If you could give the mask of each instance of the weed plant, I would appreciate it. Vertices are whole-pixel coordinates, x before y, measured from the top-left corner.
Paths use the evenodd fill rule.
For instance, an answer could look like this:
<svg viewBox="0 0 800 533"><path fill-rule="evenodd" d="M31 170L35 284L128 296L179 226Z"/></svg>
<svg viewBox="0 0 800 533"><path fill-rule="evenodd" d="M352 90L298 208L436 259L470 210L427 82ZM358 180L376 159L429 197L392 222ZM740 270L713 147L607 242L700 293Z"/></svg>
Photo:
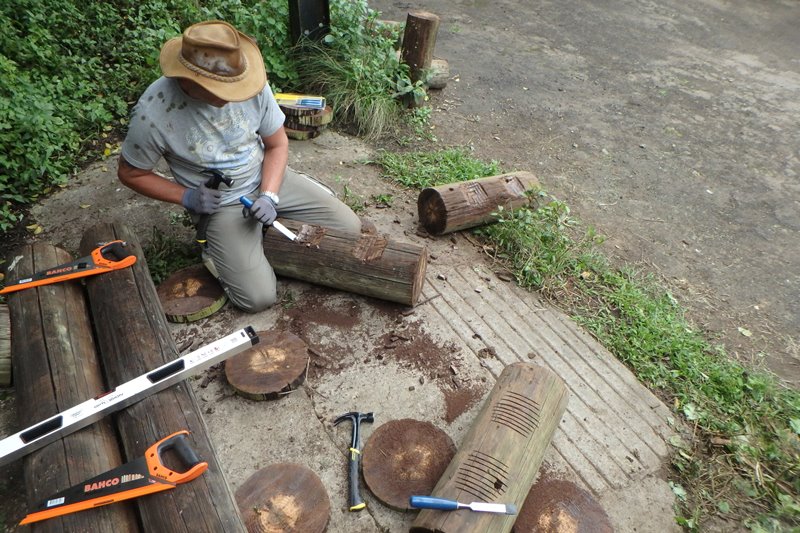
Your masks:
<svg viewBox="0 0 800 533"><path fill-rule="evenodd" d="M629 267L615 268L598 249L603 239L571 216L568 206L543 192L533 192L532 205L512 211L497 209L498 222L476 231L496 259L513 272L520 285L538 291L569 312L647 385L664 399L692 430L686 441L676 434L669 442L676 448L672 459L674 479L670 483L679 505L678 523L690 530L700 530L711 517L738 522L755 531L798 530L800 519L800 392L783 387L773 375L747 367L729 358L722 347L711 344L686 318L683 307L659 279ZM455 165L437 167L433 178L420 171L420 160L431 161L430 154L386 154L376 161L384 166L385 177L414 188L475 178L475 169L481 166L464 152L456 159L446 159Z"/></svg>
<svg viewBox="0 0 800 533"><path fill-rule="evenodd" d="M153 282L158 285L171 274L176 271L200 262L200 254L194 243L169 236L157 227L153 226L150 240L143 250Z"/></svg>

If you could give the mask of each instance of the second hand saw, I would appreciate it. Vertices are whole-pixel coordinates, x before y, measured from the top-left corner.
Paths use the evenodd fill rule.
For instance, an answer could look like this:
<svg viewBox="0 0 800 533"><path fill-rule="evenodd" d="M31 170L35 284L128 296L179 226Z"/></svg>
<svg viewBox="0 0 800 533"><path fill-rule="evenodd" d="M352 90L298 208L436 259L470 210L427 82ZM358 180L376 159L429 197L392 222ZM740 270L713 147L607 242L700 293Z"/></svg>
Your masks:
<svg viewBox="0 0 800 533"><path fill-rule="evenodd" d="M128 267L136 263L136 256L126 249L126 242L119 240L114 240L93 250L90 255L34 274L11 283L1 290L0 295L30 288L103 273Z"/></svg>
<svg viewBox="0 0 800 533"><path fill-rule="evenodd" d="M148 448L144 456L85 481L50 497L40 504L37 509L26 516L20 524L27 524L43 520L175 488L179 484L189 482L204 473L208 467L207 463L199 460L187 439L188 430L181 430L157 442ZM164 453L172 450L185 469L181 472L173 471L163 463Z"/></svg>

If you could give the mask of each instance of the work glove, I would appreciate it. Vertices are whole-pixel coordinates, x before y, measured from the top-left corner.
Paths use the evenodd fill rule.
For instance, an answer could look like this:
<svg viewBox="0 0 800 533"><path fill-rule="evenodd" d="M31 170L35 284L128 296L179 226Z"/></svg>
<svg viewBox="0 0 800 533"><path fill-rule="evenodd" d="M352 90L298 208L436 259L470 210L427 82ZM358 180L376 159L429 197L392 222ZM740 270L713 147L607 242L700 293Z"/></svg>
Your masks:
<svg viewBox="0 0 800 533"><path fill-rule="evenodd" d="M249 213L266 227L272 224L277 217L276 207L273 200L266 196L259 196L249 209ZM243 211L247 211L246 207Z"/></svg>
<svg viewBox="0 0 800 533"><path fill-rule="evenodd" d="M204 215L216 213L220 209L222 192L218 190L207 187L202 183L197 189L187 188L182 197L181 203L185 208L193 213L200 215Z"/></svg>

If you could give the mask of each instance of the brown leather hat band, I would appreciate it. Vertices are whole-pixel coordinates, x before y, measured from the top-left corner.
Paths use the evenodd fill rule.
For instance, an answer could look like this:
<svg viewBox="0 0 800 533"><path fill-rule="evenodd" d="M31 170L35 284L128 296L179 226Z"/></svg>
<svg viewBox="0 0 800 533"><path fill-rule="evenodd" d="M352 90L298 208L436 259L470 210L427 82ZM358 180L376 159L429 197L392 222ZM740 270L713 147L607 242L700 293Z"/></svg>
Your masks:
<svg viewBox="0 0 800 533"><path fill-rule="evenodd" d="M223 82L231 83L240 81L246 78L248 66L246 58L243 55L241 59L243 68L242 73L235 76L223 76L206 70L190 62L181 54L179 54L178 59L183 66L195 73L213 80Z"/></svg>

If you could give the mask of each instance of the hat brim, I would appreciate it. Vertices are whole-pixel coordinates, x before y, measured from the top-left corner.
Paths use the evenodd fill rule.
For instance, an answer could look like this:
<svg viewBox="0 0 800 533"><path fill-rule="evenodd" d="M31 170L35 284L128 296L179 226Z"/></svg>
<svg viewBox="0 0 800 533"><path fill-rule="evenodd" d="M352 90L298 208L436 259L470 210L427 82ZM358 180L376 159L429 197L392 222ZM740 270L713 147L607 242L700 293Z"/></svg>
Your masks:
<svg viewBox="0 0 800 533"><path fill-rule="evenodd" d="M182 37L177 37L169 40L162 47L160 55L160 64L162 72L166 77L184 78L193 81L221 99L232 102L238 102L248 100L262 91L266 83L267 78L262 56L255 42L243 34L239 32L241 49L247 61L247 70L244 78L235 82L220 81L204 76L189 69L182 64L179 59L182 47Z"/></svg>

